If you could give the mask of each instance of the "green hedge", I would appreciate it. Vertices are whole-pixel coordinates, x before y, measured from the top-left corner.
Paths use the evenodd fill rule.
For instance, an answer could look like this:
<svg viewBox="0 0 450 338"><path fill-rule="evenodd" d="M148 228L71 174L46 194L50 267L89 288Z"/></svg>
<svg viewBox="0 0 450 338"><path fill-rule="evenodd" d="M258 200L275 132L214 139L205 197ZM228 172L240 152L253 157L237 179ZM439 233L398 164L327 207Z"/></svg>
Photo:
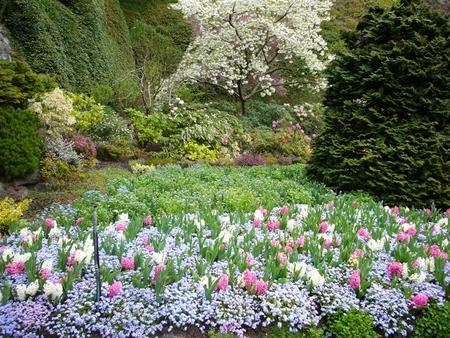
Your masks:
<svg viewBox="0 0 450 338"><path fill-rule="evenodd" d="M325 129L315 143L314 153L309 168L309 175L337 190L364 190L390 204L406 204L420 207L429 206L433 203L440 207L448 207L450 203L450 66L448 59L450 48L450 27L448 17L432 11L426 6L404 0L404 4L388 9L374 8L360 22L355 33L346 37L347 49L340 53L330 67L328 79L330 85L325 95Z"/></svg>
<svg viewBox="0 0 450 338"><path fill-rule="evenodd" d="M134 61L126 22L118 0L77 0L71 1L43 0L30 0L26 1L10 0L3 15L4 21L11 34L14 48L25 57L27 61L36 72L55 74L58 82L63 88L71 91L89 93L97 84L106 84L114 88L117 96L122 97L127 96L133 84L128 81L125 86L123 80L128 78L134 67Z"/></svg>

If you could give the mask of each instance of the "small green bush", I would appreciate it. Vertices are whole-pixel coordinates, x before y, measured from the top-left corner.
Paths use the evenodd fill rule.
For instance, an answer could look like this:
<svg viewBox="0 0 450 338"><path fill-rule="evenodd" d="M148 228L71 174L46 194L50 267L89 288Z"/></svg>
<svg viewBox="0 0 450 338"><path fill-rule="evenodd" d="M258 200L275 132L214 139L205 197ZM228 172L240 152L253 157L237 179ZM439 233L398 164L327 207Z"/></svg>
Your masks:
<svg viewBox="0 0 450 338"><path fill-rule="evenodd" d="M412 338L448 338L450 331L450 302L447 301L442 305L433 304L424 310L423 316L418 319L414 327Z"/></svg>
<svg viewBox="0 0 450 338"><path fill-rule="evenodd" d="M45 158L42 162L41 172L41 176L44 181L55 184L62 183L79 173L79 171L76 166L73 165L61 160L50 158Z"/></svg>
<svg viewBox="0 0 450 338"><path fill-rule="evenodd" d="M42 147L42 143L38 135L39 121L36 114L28 110L16 109L10 107L0 108L0 176L9 179L19 178L31 173L39 168L39 164Z"/></svg>
<svg viewBox="0 0 450 338"><path fill-rule="evenodd" d="M268 338L322 338L326 337L322 329L320 328L310 328L300 333L299 332L295 333L289 331L289 326L285 325L280 328L277 326L271 326L268 331L265 337Z"/></svg>
<svg viewBox="0 0 450 338"><path fill-rule="evenodd" d="M105 161L126 161L130 159L135 158L138 151L136 148L128 144L123 144L103 143L98 146L97 151L97 159Z"/></svg>
<svg viewBox="0 0 450 338"><path fill-rule="evenodd" d="M335 333L337 338L348 338L352 337L365 338L375 338L380 336L375 332L372 317L368 313L358 310L352 310L344 314L341 310L330 316L327 321L327 329L331 335Z"/></svg>
<svg viewBox="0 0 450 338"><path fill-rule="evenodd" d="M54 85L53 81L46 75L39 75L33 72L28 64L24 62L12 62L0 60L0 106L5 106L9 105L17 107L25 107L28 101L38 95L50 90Z"/></svg>

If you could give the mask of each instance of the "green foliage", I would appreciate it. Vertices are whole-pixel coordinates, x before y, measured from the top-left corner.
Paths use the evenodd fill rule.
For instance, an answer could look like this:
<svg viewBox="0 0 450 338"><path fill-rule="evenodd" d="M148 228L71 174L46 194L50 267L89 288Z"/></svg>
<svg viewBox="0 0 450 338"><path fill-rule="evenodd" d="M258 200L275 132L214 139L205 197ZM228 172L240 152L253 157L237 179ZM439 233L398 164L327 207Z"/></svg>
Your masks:
<svg viewBox="0 0 450 338"><path fill-rule="evenodd" d="M10 105L17 107L25 107L29 100L51 89L55 85L48 76L35 74L26 62L12 62L0 60L0 106Z"/></svg>
<svg viewBox="0 0 450 338"><path fill-rule="evenodd" d="M6 197L0 201L0 234L8 233L11 225L19 221L22 216L28 209L29 205L32 201L29 199L25 199L19 202L15 203L13 199Z"/></svg>
<svg viewBox="0 0 450 338"><path fill-rule="evenodd" d="M113 96L113 89L108 85L103 84L99 84L95 86L94 86L92 90L92 98L97 102L102 105L106 105L110 104Z"/></svg>
<svg viewBox="0 0 450 338"><path fill-rule="evenodd" d="M98 146L97 151L97 158L101 160L108 161L125 161L136 157L138 150L134 147L129 144L119 143L103 143Z"/></svg>
<svg viewBox="0 0 450 338"><path fill-rule="evenodd" d="M320 328L310 328L300 333L294 333L289 331L289 326L285 325L280 328L277 326L271 326L265 336L267 338L322 338L326 337L322 329Z"/></svg>
<svg viewBox="0 0 450 338"><path fill-rule="evenodd" d="M104 141L118 143L130 143L133 137L132 132L128 126L129 122L114 111L109 111L103 115L103 116L98 122L90 124L86 133L88 135L95 141Z"/></svg>
<svg viewBox="0 0 450 338"><path fill-rule="evenodd" d="M331 20L323 23L322 27L323 29L323 35L328 42L330 51L334 53L341 51L345 48L345 43L341 37L344 33L354 30L362 16L366 14L369 8L373 6L388 7L393 5L399 3L399 0L344 0L342 1L336 1L331 10Z"/></svg>
<svg viewBox="0 0 450 338"><path fill-rule="evenodd" d="M44 181L54 184L58 185L62 183L66 180L72 177L78 173L77 167L64 161L56 159L50 158L49 157L42 160L41 172L41 176Z"/></svg>
<svg viewBox="0 0 450 338"><path fill-rule="evenodd" d="M268 127L272 125L272 121L281 119L287 122L291 122L296 121L295 117L293 116L292 111L287 106L283 106L279 104L275 103L269 103L258 101L254 101L249 104L248 111L247 115L244 118L249 129L262 126Z"/></svg>
<svg viewBox="0 0 450 338"><path fill-rule="evenodd" d="M132 121L134 130L137 134L138 141L142 144L150 143L153 144L159 144L167 140L167 138L174 130L176 123L165 114L163 113L155 113L148 115L136 110L132 109L128 109L127 112Z"/></svg>
<svg viewBox="0 0 450 338"><path fill-rule="evenodd" d="M366 312L358 310L352 310L346 313L339 311L330 316L327 321L327 330L331 333L335 333L337 338L359 337L360 338L375 338L380 336L374 330L373 320L370 315Z"/></svg>
<svg viewBox="0 0 450 338"><path fill-rule="evenodd" d="M130 210L126 208L143 208L138 212L155 214L162 212L170 213L199 211L205 208L221 211L251 210L261 205L267 208L291 202L302 203L313 203L318 195L317 192L323 192L326 199L327 191L321 186L306 180L302 165L283 166L248 167L244 168L197 166L184 169L178 166L170 165L132 178L111 182L108 193L112 196L110 208L120 210ZM127 191L122 194L118 191Z"/></svg>
<svg viewBox="0 0 450 338"><path fill-rule="evenodd" d="M0 107L0 176L9 179L22 177L38 169L42 145L41 141L38 135L39 121L35 113L28 110L16 109L9 107Z"/></svg>
<svg viewBox="0 0 450 338"><path fill-rule="evenodd" d="M212 162L217 161L218 157L218 150L212 149L205 145L201 145L194 142L190 141L183 146L183 151L188 160L195 161L200 160L204 160Z"/></svg>
<svg viewBox="0 0 450 338"><path fill-rule="evenodd" d="M134 63L129 34L125 19L118 0L83 0L62 2L55 0L40 1L36 0L25 1L13 0L7 2L3 17L5 25L11 33L13 46L23 55L34 70L38 72L55 74L58 82L63 88L71 91L88 93L98 84L106 84L114 88L117 98L123 98L129 93L122 91L121 82L128 78L134 67ZM134 87L137 92L137 83L126 82L128 87Z"/></svg>
<svg viewBox="0 0 450 338"><path fill-rule="evenodd" d="M329 70L329 86L325 98L325 129L317 140L309 170L310 176L323 182L332 188L346 191L362 189L390 204L406 204L420 207L429 206L433 203L440 207L447 207L450 203L450 116L449 112L450 72L448 60L450 28L448 18L413 2L388 9L375 8L359 23L357 31L346 39L349 50L338 55Z"/></svg>
<svg viewBox="0 0 450 338"><path fill-rule="evenodd" d="M447 301L442 305L433 304L426 308L422 317L417 320L413 330L413 338L447 338L450 331L450 302Z"/></svg>

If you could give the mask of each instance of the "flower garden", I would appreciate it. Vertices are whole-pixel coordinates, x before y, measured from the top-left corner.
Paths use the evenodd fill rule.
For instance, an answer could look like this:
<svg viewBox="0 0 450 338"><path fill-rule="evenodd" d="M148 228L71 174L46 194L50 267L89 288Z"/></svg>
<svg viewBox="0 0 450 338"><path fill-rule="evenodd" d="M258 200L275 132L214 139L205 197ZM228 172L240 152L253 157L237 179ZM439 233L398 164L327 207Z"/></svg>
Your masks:
<svg viewBox="0 0 450 338"><path fill-rule="evenodd" d="M2 304L0 308L0 334L9 337L57 336L62 337L140 337L155 336L174 329L185 330L196 326L199 332L217 331L242 337L267 327L281 327L293 333L327 329L323 322L337 314L344 316L355 312L368 317L369 329L365 336L409 336L428 308L439 307L448 314L449 277L448 248L448 220L450 210L444 213L434 209L422 210L380 205L365 195L336 195L321 186L294 183L293 179L303 177L304 168L299 166L266 167L230 170L200 166L187 169L168 167L111 183L109 194L90 193L70 205L54 206L29 223L19 222L16 230L2 239L0 267ZM92 215L95 202L99 228L101 298L96 302ZM158 203L158 195L164 192L164 181L155 187L147 184L159 176L173 182L171 202L181 208L166 213L167 206ZM248 202L241 200L229 205L223 197L232 190L238 196L245 195L245 179L250 187L257 181L263 187ZM266 205L261 202L270 196L274 187L285 189L285 195L275 196L272 203ZM201 189L215 188L209 196L192 196L189 189ZM192 187L183 188L184 177L192 177ZM296 204L294 193L302 193L303 200ZM192 212L198 203L208 206Z"/></svg>
<svg viewBox="0 0 450 338"><path fill-rule="evenodd" d="M149 337L172 338L450 338L450 265L449 261L450 177L450 4L440 0L81 0L7 0L0 5L0 337L55 338L134 338Z"/></svg>

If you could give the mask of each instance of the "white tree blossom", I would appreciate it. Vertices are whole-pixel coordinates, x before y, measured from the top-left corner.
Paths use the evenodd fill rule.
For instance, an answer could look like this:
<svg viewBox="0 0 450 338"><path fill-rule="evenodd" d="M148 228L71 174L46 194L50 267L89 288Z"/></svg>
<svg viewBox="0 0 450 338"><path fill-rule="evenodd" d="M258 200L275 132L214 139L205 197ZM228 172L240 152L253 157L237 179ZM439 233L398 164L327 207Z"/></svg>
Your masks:
<svg viewBox="0 0 450 338"><path fill-rule="evenodd" d="M245 101L256 95L271 96L281 87L296 85L294 83L287 83L280 73L284 65L293 62L294 58L302 58L310 71L318 72L323 69L326 50L326 44L320 33L321 21L328 19L331 2L326 0L180 0L174 7L182 11L184 15L194 26L195 38L189 47L172 82L191 80L219 86L240 100L245 113Z"/></svg>

